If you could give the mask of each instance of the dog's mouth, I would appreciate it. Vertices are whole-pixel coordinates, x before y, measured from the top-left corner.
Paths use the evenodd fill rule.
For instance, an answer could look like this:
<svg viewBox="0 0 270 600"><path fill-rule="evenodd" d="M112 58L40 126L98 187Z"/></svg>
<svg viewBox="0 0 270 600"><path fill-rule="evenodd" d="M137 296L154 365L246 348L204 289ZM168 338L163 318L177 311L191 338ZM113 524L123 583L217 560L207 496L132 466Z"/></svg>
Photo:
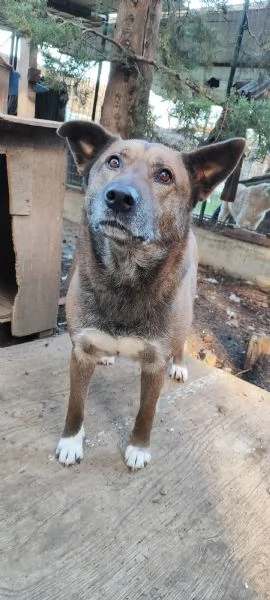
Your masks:
<svg viewBox="0 0 270 600"><path fill-rule="evenodd" d="M103 220L99 222L98 228L105 236L114 240L120 243L125 243L129 242L133 243L136 242L138 243L146 241L144 236L137 235L116 219L109 219L107 220Z"/></svg>

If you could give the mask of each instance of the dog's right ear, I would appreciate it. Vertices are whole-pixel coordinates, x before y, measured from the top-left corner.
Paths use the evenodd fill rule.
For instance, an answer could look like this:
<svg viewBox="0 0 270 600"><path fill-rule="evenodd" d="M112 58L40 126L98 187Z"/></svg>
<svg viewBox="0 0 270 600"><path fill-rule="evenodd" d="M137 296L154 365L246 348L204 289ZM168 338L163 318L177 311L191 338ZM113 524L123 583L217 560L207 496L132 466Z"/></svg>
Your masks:
<svg viewBox="0 0 270 600"><path fill-rule="evenodd" d="M94 161L99 153L113 142L120 138L117 136L111 134L99 124L93 122L78 120L64 122L58 129L57 133L60 137L67 138L67 140L74 158L79 173L84 174Z"/></svg>

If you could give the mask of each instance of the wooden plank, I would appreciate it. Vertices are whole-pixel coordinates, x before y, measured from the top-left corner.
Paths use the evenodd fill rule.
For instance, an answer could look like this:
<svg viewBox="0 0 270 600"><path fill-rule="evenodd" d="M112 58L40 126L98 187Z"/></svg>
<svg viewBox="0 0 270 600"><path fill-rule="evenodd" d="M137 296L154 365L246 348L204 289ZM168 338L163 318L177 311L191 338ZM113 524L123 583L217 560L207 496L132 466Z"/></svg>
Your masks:
<svg viewBox="0 0 270 600"><path fill-rule="evenodd" d="M24 125L28 125L38 127L42 127L51 129L57 129L61 123L61 122L42 119L22 117L21 116L19 117L11 115L0 114L0 121L3 121L12 123L16 123Z"/></svg>
<svg viewBox="0 0 270 600"><path fill-rule="evenodd" d="M61 265L61 234L66 175L66 152L62 143L50 133L49 139L45 136L45 132L40 140L37 135L33 148L34 156L32 167L31 213L29 217L13 214L13 240L16 257L16 272L18 287L18 293L15 300L12 322L12 333L16 336L22 336L56 327L60 281Z"/></svg>
<svg viewBox="0 0 270 600"><path fill-rule="evenodd" d="M256 176L249 179L239 180L239 183L244 185L248 187L248 186L255 185L262 183L270 183L270 175L267 173L264 174L260 176Z"/></svg>
<svg viewBox="0 0 270 600"><path fill-rule="evenodd" d="M7 287L1 282L0 291L0 323L10 322L11 321L15 292L14 292Z"/></svg>
<svg viewBox="0 0 270 600"><path fill-rule="evenodd" d="M68 392L68 363L71 347L67 335L2 349L0 356L0 386L1 452L4 459L0 464L1 498L1 517L0 532L1 569L0 592L1 600L66 600L113 600L268 600L270 587L270 501L269 497L270 455L270 429L269 394L225 373L188 359L190 379L183 385L166 382L155 421L152 439L152 464L142 472L129 473L123 463L119 447L132 426L138 406L139 368L128 361L116 361L115 367L97 367L91 387L86 414L87 442L84 461L75 467L64 469L52 459L65 417Z"/></svg>
<svg viewBox="0 0 270 600"><path fill-rule="evenodd" d="M25 38L21 38L21 50L20 54L19 67L18 69L20 74L18 96L18 102L17 113L19 116L30 117L35 117L35 100L36 94L33 87L30 86L28 82L28 71L30 64L30 45L29 41Z"/></svg>
<svg viewBox="0 0 270 600"><path fill-rule="evenodd" d="M9 83L9 79L10 67L5 62L0 55L0 112L4 112L3 113L7 112L8 96Z"/></svg>
<svg viewBox="0 0 270 600"><path fill-rule="evenodd" d="M29 135L29 142L27 146L18 136L17 144L11 148L6 152L7 162L8 181L9 191L9 210L11 215L30 215L33 199L33 179L34 173L33 164L36 159L32 141Z"/></svg>
<svg viewBox="0 0 270 600"><path fill-rule="evenodd" d="M240 240L251 243L270 248L270 237L265 235L250 231L239 229L241 228L231 228L227 226L220 229L217 227L216 232L231 238Z"/></svg>

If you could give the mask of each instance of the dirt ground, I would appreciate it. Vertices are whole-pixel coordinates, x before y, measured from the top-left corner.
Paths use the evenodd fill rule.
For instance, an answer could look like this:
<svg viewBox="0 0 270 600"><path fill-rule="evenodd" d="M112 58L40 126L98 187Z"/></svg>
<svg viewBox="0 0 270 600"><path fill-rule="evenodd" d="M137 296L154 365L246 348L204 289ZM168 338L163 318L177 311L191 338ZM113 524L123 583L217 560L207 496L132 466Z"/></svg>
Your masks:
<svg viewBox="0 0 270 600"><path fill-rule="evenodd" d="M269 391L270 387L270 361L268 357L261 358L250 372L243 373L246 350L248 342L253 332L260 334L270 333L270 326L269 295L260 290L250 283L235 279L207 267L200 266L198 274L198 286L195 304L193 328L187 343L187 352L192 355L210 364L223 369ZM61 296L65 296L65 282L76 244L78 226L65 220L63 234L62 273L62 283ZM60 305L58 324L61 331L66 329L65 307ZM229 298L234 293L233 299Z"/></svg>

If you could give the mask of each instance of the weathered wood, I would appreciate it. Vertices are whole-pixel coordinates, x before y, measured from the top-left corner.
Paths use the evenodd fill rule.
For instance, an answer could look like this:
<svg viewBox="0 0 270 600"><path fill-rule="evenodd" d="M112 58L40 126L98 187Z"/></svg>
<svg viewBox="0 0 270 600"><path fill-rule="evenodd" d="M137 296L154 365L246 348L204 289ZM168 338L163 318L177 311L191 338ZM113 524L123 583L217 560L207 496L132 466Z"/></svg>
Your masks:
<svg viewBox="0 0 270 600"><path fill-rule="evenodd" d="M51 337L54 333L54 329L52 328L50 329L49 329L42 331L39 332L38 337L40 339L44 339L48 337Z"/></svg>
<svg viewBox="0 0 270 600"><path fill-rule="evenodd" d="M32 192L33 188L33 184L34 170L33 166L36 159L34 153L34 149L30 142L27 146L18 138L16 146L14 146L6 151L9 189L9 210L11 215L29 215L31 211L33 196Z"/></svg>
<svg viewBox="0 0 270 600"><path fill-rule="evenodd" d="M23 336L54 328L57 321L57 317L61 264L61 240L62 220L66 175L66 152L65 145L55 132L55 124L46 121L32 126L32 120L16 120L1 118L0 123L0 151L6 154L7 161L9 200L9 212L12 216L12 239L15 252L15 272L18 290L14 300L11 321L12 335Z"/></svg>
<svg viewBox="0 0 270 600"><path fill-rule="evenodd" d="M10 322L11 321L12 313L14 298L15 294L11 293L13 292L5 286L3 284L0 284L0 323Z"/></svg>
<svg viewBox="0 0 270 600"><path fill-rule="evenodd" d="M215 226L216 232L231 238L236 239L266 247L270 249L270 240L269 236L250 231L246 230L243 230L239 228L231 228L227 226L223 227Z"/></svg>
<svg viewBox="0 0 270 600"><path fill-rule="evenodd" d="M71 346L67 336L63 335L46 341L37 341L1 350L0 357L1 462L0 466L1 504L0 545L1 559L0 600L143 600L268 600L270 587L270 499L269 494L270 460L270 394L220 371L193 360L188 361L190 380L183 385L166 382L155 421L152 439L152 464L142 472L129 473L124 466L118 446L131 428L138 405L139 387L139 368L130 362L116 361L115 367L97 367L91 387L86 414L86 445L84 462L73 468L62 468L52 459L64 421L69 386L68 363Z"/></svg>
<svg viewBox="0 0 270 600"><path fill-rule="evenodd" d="M13 215L13 238L16 251L16 266L18 290L14 305L14 312L12 322L12 335L24 335L49 329L56 325L61 269L61 240L63 204L66 166L66 155L62 148L55 148L52 144L34 151L35 159L33 163L33 178L31 219L18 215Z"/></svg>
<svg viewBox="0 0 270 600"><path fill-rule="evenodd" d="M36 127L42 127L50 129L56 129L59 127L60 123L57 121L51 121L43 119L38 119L34 118L9 115L4 114L0 114L0 122L2 121L6 122L19 124L24 125L30 125Z"/></svg>
<svg viewBox="0 0 270 600"><path fill-rule="evenodd" d="M11 66L6 63L6 62L0 54L0 112L4 112L3 113L7 112L8 96L9 82L9 78Z"/></svg>
<svg viewBox="0 0 270 600"><path fill-rule="evenodd" d="M248 187L249 186L258 184L263 183L270 183L270 174L268 173L264 173L264 174L260 176L256 176L248 179L243 179L239 180L239 183L244 185Z"/></svg>
<svg viewBox="0 0 270 600"><path fill-rule="evenodd" d="M270 336L257 334L258 333L253 333L250 339L247 349L244 366L244 370L250 370L256 363L261 356L270 355Z"/></svg>
<svg viewBox="0 0 270 600"><path fill-rule="evenodd" d="M28 70L31 65L30 60L30 45L29 41L25 38L21 38L21 49L19 65L18 69L20 74L18 96L18 102L17 113L19 116L30 117L35 117L35 102L36 94L33 86L29 85L28 78Z"/></svg>

